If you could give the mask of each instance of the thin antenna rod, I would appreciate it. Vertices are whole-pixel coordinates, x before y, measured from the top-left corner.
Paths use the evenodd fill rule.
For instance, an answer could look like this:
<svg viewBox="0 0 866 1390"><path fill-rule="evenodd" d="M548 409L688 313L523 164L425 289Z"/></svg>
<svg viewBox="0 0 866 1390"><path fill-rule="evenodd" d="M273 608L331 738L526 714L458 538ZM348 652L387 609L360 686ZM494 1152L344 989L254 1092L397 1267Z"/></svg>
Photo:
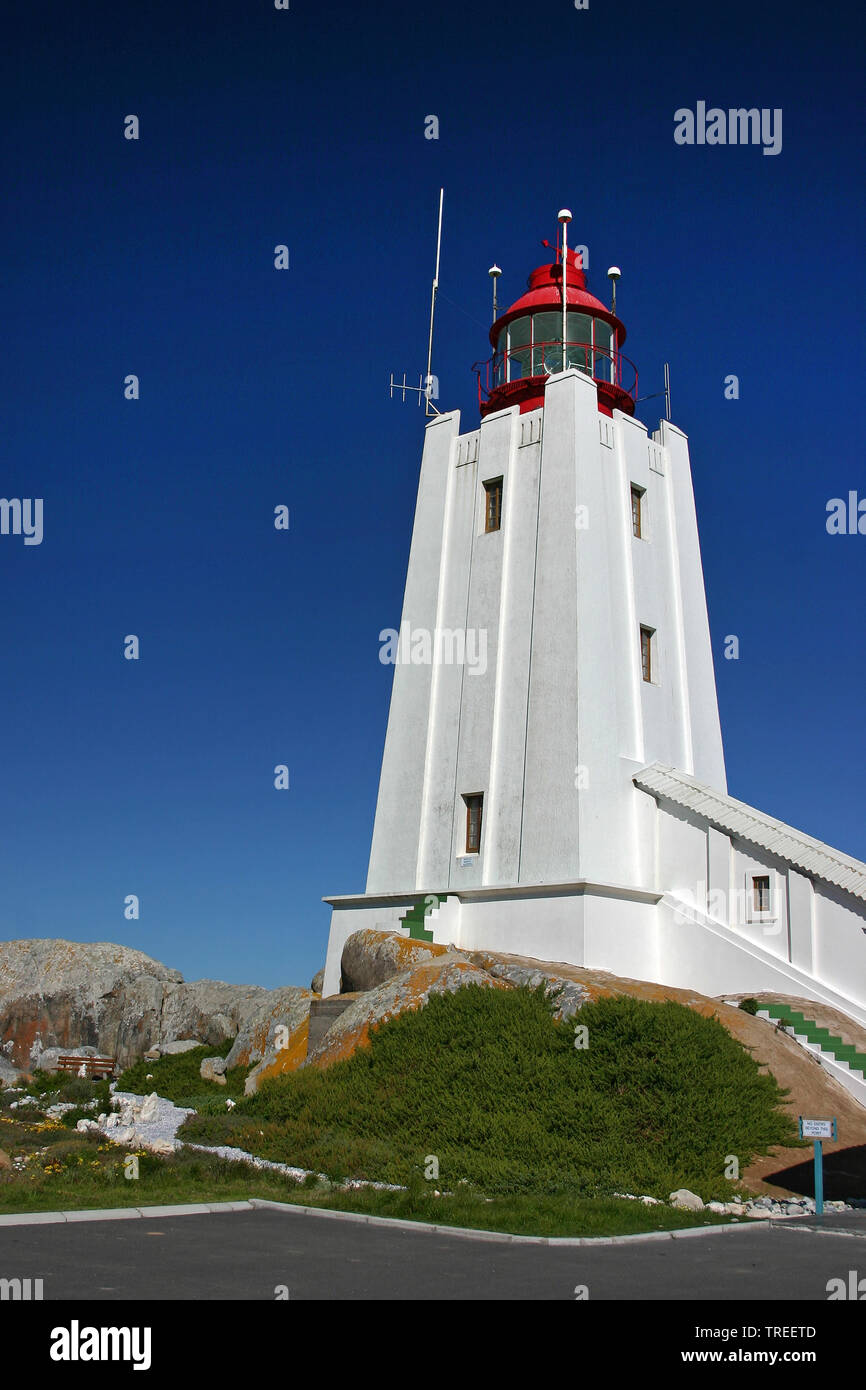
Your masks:
<svg viewBox="0 0 866 1390"><path fill-rule="evenodd" d="M562 355L561 370L566 370L567 316L567 227L572 215L569 209L561 209L558 215L558 220L562 228Z"/></svg>
<svg viewBox="0 0 866 1390"><path fill-rule="evenodd" d="M671 419L670 384L670 373L669 364L665 362L664 367L665 393L666 405L666 416L669 422Z"/></svg>
<svg viewBox="0 0 866 1390"><path fill-rule="evenodd" d="M493 282L493 322L495 323L498 317L497 282L499 276L502 272L498 265L494 264L490 269L488 273Z"/></svg>
<svg viewBox="0 0 866 1390"><path fill-rule="evenodd" d="M425 382L427 397L425 408L425 415L430 416L430 393L432 389L432 352L435 308L439 277L442 224L444 189L440 188L440 193L435 274L432 282L430 320L428 346L427 371ZM439 413L434 409L432 413Z"/></svg>

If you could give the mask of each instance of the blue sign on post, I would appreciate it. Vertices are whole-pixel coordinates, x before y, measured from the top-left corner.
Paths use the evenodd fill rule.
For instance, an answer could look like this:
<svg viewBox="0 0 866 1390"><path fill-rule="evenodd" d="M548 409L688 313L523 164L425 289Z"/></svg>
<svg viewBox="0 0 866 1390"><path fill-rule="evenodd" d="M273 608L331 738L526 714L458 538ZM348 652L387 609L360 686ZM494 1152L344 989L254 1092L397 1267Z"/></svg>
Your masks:
<svg viewBox="0 0 866 1390"><path fill-rule="evenodd" d="M824 1210L823 1191L823 1157L822 1140L827 1139L835 1141L837 1137L837 1125L836 1118L828 1119L810 1119L799 1116L799 1138L812 1138L814 1142L814 1182L816 1215L822 1215Z"/></svg>

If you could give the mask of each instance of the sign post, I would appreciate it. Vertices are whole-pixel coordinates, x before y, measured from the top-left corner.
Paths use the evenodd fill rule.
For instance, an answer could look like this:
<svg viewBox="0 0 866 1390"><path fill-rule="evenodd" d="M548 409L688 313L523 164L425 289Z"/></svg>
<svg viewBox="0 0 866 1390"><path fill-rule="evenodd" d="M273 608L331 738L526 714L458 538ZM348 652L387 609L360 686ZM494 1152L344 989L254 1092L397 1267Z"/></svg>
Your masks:
<svg viewBox="0 0 866 1390"><path fill-rule="evenodd" d="M837 1125L836 1118L828 1119L810 1119L799 1116L799 1138L812 1138L814 1153L814 1186L816 1215L822 1215L824 1210L823 1189L823 1155L822 1140L827 1139L835 1141L837 1137Z"/></svg>

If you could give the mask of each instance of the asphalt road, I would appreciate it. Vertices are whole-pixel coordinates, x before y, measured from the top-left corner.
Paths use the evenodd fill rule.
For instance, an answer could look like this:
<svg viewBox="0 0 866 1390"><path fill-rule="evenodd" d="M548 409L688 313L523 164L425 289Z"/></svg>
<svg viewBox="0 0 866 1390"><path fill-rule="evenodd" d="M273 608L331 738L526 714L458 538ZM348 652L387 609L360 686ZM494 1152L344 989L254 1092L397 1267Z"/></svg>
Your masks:
<svg viewBox="0 0 866 1390"><path fill-rule="evenodd" d="M290 1300L574 1300L577 1285L586 1285L590 1300L827 1300L826 1282L855 1270L866 1277L866 1212L754 1227L742 1232L601 1246L554 1246L498 1242L386 1227L290 1212L258 1210L220 1214L0 1228L0 1277L42 1278L45 1300L274 1300L278 1286L286 1286Z"/></svg>

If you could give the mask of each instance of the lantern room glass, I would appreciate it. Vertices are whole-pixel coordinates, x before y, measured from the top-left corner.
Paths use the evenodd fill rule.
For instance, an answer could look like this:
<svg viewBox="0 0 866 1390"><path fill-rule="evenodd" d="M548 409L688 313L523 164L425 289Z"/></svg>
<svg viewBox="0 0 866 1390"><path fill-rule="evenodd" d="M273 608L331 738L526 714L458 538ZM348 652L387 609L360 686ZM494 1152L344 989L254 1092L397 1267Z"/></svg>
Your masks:
<svg viewBox="0 0 866 1390"><path fill-rule="evenodd" d="M502 328L497 339L494 378L496 385L533 376L545 376L563 370L561 310L546 309L516 319ZM567 314L565 367L578 370L598 380L616 382L615 341L611 326L602 319L570 309Z"/></svg>

